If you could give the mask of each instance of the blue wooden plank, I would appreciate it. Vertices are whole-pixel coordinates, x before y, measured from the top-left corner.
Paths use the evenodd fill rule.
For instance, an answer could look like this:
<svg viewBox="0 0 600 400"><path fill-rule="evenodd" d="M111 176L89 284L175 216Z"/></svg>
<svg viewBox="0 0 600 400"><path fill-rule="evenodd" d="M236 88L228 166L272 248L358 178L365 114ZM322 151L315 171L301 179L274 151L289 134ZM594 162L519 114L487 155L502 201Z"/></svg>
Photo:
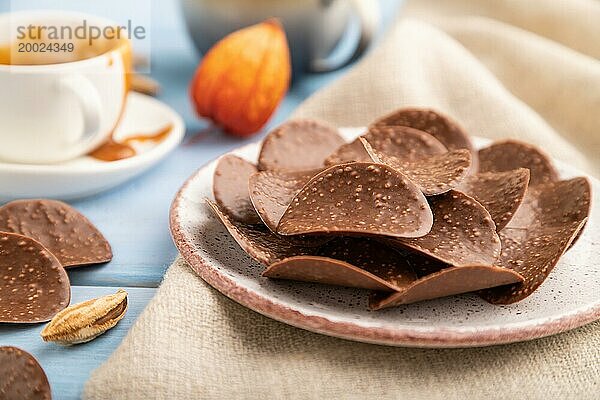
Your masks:
<svg viewBox="0 0 600 400"><path fill-rule="evenodd" d="M54 399L79 399L83 386L92 371L105 361L119 344L143 309L155 293L156 289L148 288L124 288L128 293L128 310L125 316L116 327L91 342L79 345L67 347L43 342L39 335L45 324L23 325L0 324L0 346L10 345L21 348L31 353L40 363L48 376ZM74 286L72 290L72 304L115 292L119 287L94 287Z"/></svg>

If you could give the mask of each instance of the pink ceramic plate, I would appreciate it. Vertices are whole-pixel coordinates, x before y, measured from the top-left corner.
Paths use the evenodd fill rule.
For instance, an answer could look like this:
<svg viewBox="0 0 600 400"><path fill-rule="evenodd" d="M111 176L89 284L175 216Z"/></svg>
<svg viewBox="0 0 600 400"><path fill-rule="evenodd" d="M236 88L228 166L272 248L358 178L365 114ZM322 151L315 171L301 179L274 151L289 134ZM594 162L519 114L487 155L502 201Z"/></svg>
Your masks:
<svg viewBox="0 0 600 400"><path fill-rule="evenodd" d="M600 224L600 181L590 178L593 188L593 209L583 235L573 248L564 256L546 281L533 295L518 303L506 306L491 305L474 295L455 296L373 312L367 309L367 291L314 284L270 280L260 275L264 268L246 255L212 214L202 200L207 197L212 199L212 177L215 165L214 161L203 167L188 179L175 198L171 210L171 230L176 246L190 265L204 280L230 298L249 308L274 319L315 332L352 340L390 345L429 347L459 347L482 346L528 340L554 334L575 328L600 318ZM256 161L260 144L252 144L239 149L233 153L250 160ZM557 165L564 179L582 174L558 162ZM356 129L345 129L343 133L349 140L361 132Z"/></svg>

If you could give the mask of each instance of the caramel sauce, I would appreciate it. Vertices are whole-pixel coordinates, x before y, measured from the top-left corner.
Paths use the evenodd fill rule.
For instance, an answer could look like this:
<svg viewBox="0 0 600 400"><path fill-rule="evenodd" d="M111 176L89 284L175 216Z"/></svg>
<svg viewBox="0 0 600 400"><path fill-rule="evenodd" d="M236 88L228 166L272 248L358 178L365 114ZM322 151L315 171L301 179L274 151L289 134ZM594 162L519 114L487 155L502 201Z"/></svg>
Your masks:
<svg viewBox="0 0 600 400"><path fill-rule="evenodd" d="M155 133L149 134L139 134L131 136L120 142L115 141L113 136L104 144L89 154L92 157L104 161L117 161L135 156L137 152L131 144L135 142L149 142L159 143L167 138L173 128L174 127L170 124Z"/></svg>
<svg viewBox="0 0 600 400"><path fill-rule="evenodd" d="M115 141L111 138L111 139L89 154L93 158L104 161L115 161L124 159L132 157L136 155L135 149L129 145L125 143L119 143Z"/></svg>

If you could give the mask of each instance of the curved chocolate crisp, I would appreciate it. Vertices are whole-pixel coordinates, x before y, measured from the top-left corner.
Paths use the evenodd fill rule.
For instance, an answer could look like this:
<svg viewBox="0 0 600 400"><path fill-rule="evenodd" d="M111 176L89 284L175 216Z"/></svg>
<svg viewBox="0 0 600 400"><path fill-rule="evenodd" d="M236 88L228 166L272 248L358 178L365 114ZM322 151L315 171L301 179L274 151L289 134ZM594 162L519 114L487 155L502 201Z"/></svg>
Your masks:
<svg viewBox="0 0 600 400"><path fill-rule="evenodd" d="M557 181L559 176L549 157L536 147L526 143L514 140L505 140L507 141L497 142L479 151L479 159L480 163L479 168L479 172L504 172L521 168L526 168L530 170L530 185Z"/></svg>
<svg viewBox="0 0 600 400"><path fill-rule="evenodd" d="M512 218L524 199L529 182L530 176L529 170L524 168L514 170L505 172L493 172L479 173L469 176L461 185L458 189L472 197L480 203L490 214L495 224L498 232L504 228Z"/></svg>
<svg viewBox="0 0 600 400"><path fill-rule="evenodd" d="M420 301L427 300L475 291L486 288L495 287L522 281L524 279L517 273L509 269L494 266L476 265L465 265L458 267L449 267L423 277L407 285L397 292L392 294L379 292L373 294L369 300L369 307L374 310L378 310L404 304L408 304Z"/></svg>
<svg viewBox="0 0 600 400"><path fill-rule="evenodd" d="M426 196L437 195L444 193L458 186L465 178L469 173L471 165L471 153L466 149L456 150L436 155L425 156L421 158L411 160L399 158L374 149L369 142L361 138L366 149L373 161L387 165L399 171L408 177Z"/></svg>
<svg viewBox="0 0 600 400"><path fill-rule="evenodd" d="M469 150L473 157L473 164L477 166L477 154L473 146L469 137L462 127L456 122L436 111L430 109L412 108L402 108L375 121L371 126L408 126L429 133L442 143L448 150L455 150L465 148Z"/></svg>
<svg viewBox="0 0 600 400"><path fill-rule="evenodd" d="M48 321L58 312L68 306L70 299L70 283L66 272L56 257L41 244L33 239L17 234L0 232L0 284L0 322L15 323L34 323Z"/></svg>
<svg viewBox="0 0 600 400"><path fill-rule="evenodd" d="M42 199L43 200L19 200L7 203L0 208L0 231L17 233L33 238L41 243L57 257L64 268L69 267L108 262L112 259L112 251L108 242L96 227L84 216L69 205L59 201Z"/></svg>
<svg viewBox="0 0 600 400"><path fill-rule="evenodd" d="M426 236L415 238L405 238L385 239L387 243L418 252L418 253L452 266L473 265L492 265L500 253L501 244L494 224L489 213L477 201L463 193L455 190L429 198L430 205L433 212L434 220L431 230Z"/></svg>
<svg viewBox="0 0 600 400"><path fill-rule="evenodd" d="M589 181L585 178L576 178L569 180L540 184L529 188L523 203L510 222L500 233L502 244L502 253L495 265L513 270L521 274L525 280L522 284L517 284L485 291L481 294L484 299L495 304L510 304L524 299L540 286L585 224L590 210L591 192Z"/></svg>
<svg viewBox="0 0 600 400"><path fill-rule="evenodd" d="M273 233L265 225L258 225L244 224L238 221L233 220L225 214L223 210L215 203L207 199L206 202L240 247L252 258L268 266L285 258L313 253L316 245L323 244L319 242L312 243L308 241L304 243L292 240Z"/></svg>
<svg viewBox="0 0 600 400"><path fill-rule="evenodd" d="M249 180L249 186L251 202L265 225L275 232L282 216L292 200L300 191L308 181L322 170L322 169L307 171L261 171L251 176Z"/></svg>
<svg viewBox="0 0 600 400"><path fill-rule="evenodd" d="M397 237L419 237L428 233L433 223L433 216L425 198L419 189L406 177L390 167L374 163L351 163L331 167L313 177L294 198L282 217L277 228L278 233L284 235L312 234L316 233L327 234L332 233L354 235L381 235Z"/></svg>
<svg viewBox="0 0 600 400"><path fill-rule="evenodd" d="M10 346L2 346L0 349L0 398L10 400L10 399L29 400L51 400L51 389L46 374L35 358L27 352L18 348Z"/></svg>
<svg viewBox="0 0 600 400"><path fill-rule="evenodd" d="M336 165L354 162L367 162L371 161L371 158L367 152L359 138L349 143L346 143L341 146L326 158L324 164L328 166Z"/></svg>
<svg viewBox="0 0 600 400"><path fill-rule="evenodd" d="M424 131L405 126L372 126L362 138L368 142L373 149L388 156L396 157L404 161L409 161L418 160L424 157L443 154L449 150L437 139L428 133Z"/></svg>
<svg viewBox="0 0 600 400"><path fill-rule="evenodd" d="M416 277L412 269L405 260L395 251L375 241L359 238L340 238L325 244L322 248L316 249L313 255L298 256L284 259L271 265L263 272L263 276L271 278L295 280L369 289L393 291L414 281Z"/></svg>
<svg viewBox="0 0 600 400"><path fill-rule="evenodd" d="M250 224L256 224L261 222L259 217L251 202L249 192L248 183L249 177L258 171L255 165L235 155L225 155L219 159L218 163L215 169L213 180L213 193L217 203L229 216L238 221Z"/></svg>
<svg viewBox="0 0 600 400"><path fill-rule="evenodd" d="M415 160L429 155L442 154L447 152L447 148L431 135L426 132L404 126L371 126L367 133L359 137L350 143L344 144L328 157L325 162L326 165L334 165L353 162L368 162L373 160L363 143L365 139L375 149L383 153L400 158L404 160Z"/></svg>
<svg viewBox="0 0 600 400"><path fill-rule="evenodd" d="M268 134L263 143L259 157L258 170L281 170L294 171L316 169L324 166L325 159L334 151L346 143L335 128L317 121L307 120L288 121Z"/></svg>

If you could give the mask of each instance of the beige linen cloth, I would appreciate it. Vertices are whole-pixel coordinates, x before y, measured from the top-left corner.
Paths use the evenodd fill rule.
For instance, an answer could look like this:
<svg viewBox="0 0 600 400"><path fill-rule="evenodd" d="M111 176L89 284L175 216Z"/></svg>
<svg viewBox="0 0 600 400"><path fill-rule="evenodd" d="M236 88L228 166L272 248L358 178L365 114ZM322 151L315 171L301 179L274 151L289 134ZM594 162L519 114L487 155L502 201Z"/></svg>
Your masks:
<svg viewBox="0 0 600 400"><path fill-rule="evenodd" d="M84 392L85 399L363 399L453 399L474 398L577 399L600 398L600 322L567 333L529 342L484 348L444 350L397 348L356 343L315 334L279 323L248 310L216 292L194 274L179 257L167 273L160 289L115 353L91 375ZM547 152L598 176L600 165L600 3L593 0L557 0L521 1L514 0L450 1L419 0L407 4L401 16L382 43L344 77L311 97L298 109L296 116L321 118L342 126L361 126L384 113L404 105L421 105L443 110L463 123L471 134L492 138L516 137L541 145Z"/></svg>

